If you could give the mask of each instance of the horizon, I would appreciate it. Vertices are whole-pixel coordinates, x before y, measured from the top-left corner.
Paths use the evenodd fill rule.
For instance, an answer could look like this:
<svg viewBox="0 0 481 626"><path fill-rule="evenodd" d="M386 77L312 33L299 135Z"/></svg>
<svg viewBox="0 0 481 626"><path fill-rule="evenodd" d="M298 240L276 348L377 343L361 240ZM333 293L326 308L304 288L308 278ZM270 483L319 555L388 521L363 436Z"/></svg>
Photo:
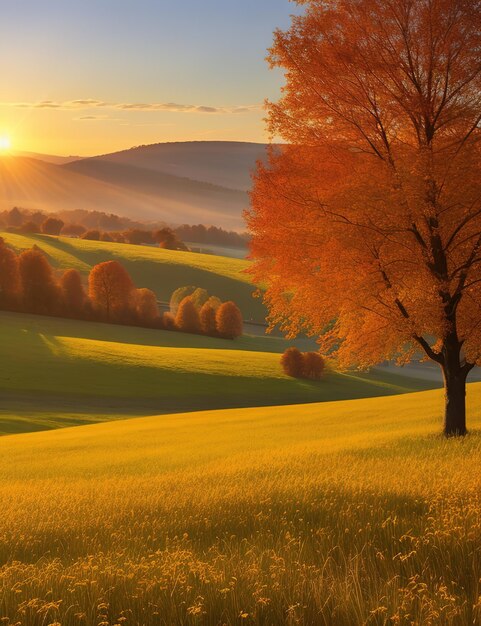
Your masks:
<svg viewBox="0 0 481 626"><path fill-rule="evenodd" d="M125 0L106 0L101 4L88 0L79 7L70 2L24 0L4 8L0 28L0 51L14 61L5 69L4 83L0 88L0 137L4 145L1 152L31 152L48 155L85 157L121 151L141 145L195 141L229 141L266 144L264 100L278 98L282 81L281 71L270 71L265 60L275 27L286 27L297 6L288 0L266 0L260 8L255 0L247 0L240 6L226 5L218 0L209 0L200 7L192 0L186 0L181 6L142 0L133 5ZM88 31L88 47L84 43Z"/></svg>
<svg viewBox="0 0 481 626"><path fill-rule="evenodd" d="M267 141L263 142L235 140L223 140L194 140L172 141L163 141L145 144L134 145L116 150L112 152L86 155L68 154L48 154L44 152L37 152L30 150L16 150L13 146L5 149L3 155L0 144L0 158L4 158L7 156L23 156L34 155L32 158L35 158L35 155L46 157L74 158L85 159L93 158L149 147L160 145L183 144L199 143L200 144L243 144L260 146L269 145Z"/></svg>

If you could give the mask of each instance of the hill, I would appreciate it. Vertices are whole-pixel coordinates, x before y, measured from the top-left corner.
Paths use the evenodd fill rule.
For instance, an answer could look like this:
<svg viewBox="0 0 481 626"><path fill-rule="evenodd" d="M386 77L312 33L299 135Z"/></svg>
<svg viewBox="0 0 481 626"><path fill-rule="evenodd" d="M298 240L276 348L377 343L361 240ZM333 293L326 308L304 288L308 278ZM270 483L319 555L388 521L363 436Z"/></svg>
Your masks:
<svg viewBox="0 0 481 626"><path fill-rule="evenodd" d="M331 372L320 382L293 379L284 375L279 364L279 354L289 345L282 339L246 336L234 341L177 333L12 313L0 313L0 361L6 365L0 373L0 391L2 395L2 406L0 410L0 433L45 429L130 416L211 408L298 403L394 394L436 387L436 382L411 379L383 370L363 374Z"/></svg>
<svg viewBox="0 0 481 626"><path fill-rule="evenodd" d="M1 559L2 615L9 623L74 625L80 623L133 624L286 624L351 626L355 624L472 624L480 622L480 483L481 439L478 432L459 442L438 438L442 391L433 391L402 396L299 406L230 410L148 418L0 438L2 525ZM470 414L481 401L481 385L468 387ZM470 426L481 426L479 415Z"/></svg>
<svg viewBox="0 0 481 626"><path fill-rule="evenodd" d="M245 271L249 266L249 261L206 254L164 250L156 247L93 241L62 237L53 237L45 235L23 235L4 232L0 233L8 244L18 251L37 245L47 254L52 265L60 269L76 268L86 275L94 264L108 260L118 260L125 266L138 287L146 287L152 289L161 301L169 301L173 291L179 287L191 284L205 289L224 300L234 300L242 310L244 319L259 322L265 322L266 311L260 299L252 297L254 287Z"/></svg>
<svg viewBox="0 0 481 626"><path fill-rule="evenodd" d="M84 157L76 156L61 156L22 151L20 152L16 151L12 153L14 156L25 157L42 161L49 163L60 164L58 165L64 164L75 161L77 161Z"/></svg>
<svg viewBox="0 0 481 626"><path fill-rule="evenodd" d="M24 157L5 156L0 158L0 209L9 209L15 205L38 210L70 210L78 208L111 212L137 220L163 221L174 224L187 223L209 223L229 229L243 230L242 210L249 204L245 192L226 189L206 183L149 171L127 165L107 164L103 162L79 161L62 165Z"/></svg>
<svg viewBox="0 0 481 626"><path fill-rule="evenodd" d="M205 182L195 180L120 162L112 162L94 159L87 159L66 164L61 169L80 174L94 180L100 181L127 193L152 198L157 208L155 219L177 224L182 223L205 223L241 231L244 227L242 213L248 206L248 198L246 193ZM141 212L134 215L138 218L154 219L152 212L147 216Z"/></svg>
<svg viewBox="0 0 481 626"><path fill-rule="evenodd" d="M155 171L205 182L224 187L246 191L251 188L251 174L255 167L257 160L266 158L266 144L239 142L215 141L198 141L196 142L182 142L162 143L135 147L127 150L95 157L89 160L102 161L133 166Z"/></svg>

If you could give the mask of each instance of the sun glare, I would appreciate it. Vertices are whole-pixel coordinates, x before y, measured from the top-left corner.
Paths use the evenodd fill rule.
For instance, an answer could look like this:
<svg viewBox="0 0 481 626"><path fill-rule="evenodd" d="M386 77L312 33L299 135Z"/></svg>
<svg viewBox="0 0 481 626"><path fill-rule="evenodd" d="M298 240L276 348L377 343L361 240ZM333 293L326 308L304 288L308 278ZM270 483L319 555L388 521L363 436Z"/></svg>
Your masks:
<svg viewBox="0 0 481 626"><path fill-rule="evenodd" d="M11 141L9 137L4 135L0 137L0 151L3 152L10 150L11 146Z"/></svg>

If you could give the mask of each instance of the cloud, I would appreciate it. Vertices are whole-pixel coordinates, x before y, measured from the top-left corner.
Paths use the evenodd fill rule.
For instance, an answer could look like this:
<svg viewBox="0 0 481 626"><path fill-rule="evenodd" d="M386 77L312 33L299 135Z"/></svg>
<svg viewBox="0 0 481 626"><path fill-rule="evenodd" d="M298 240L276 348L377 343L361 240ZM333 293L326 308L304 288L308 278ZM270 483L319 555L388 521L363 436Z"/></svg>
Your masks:
<svg viewBox="0 0 481 626"><path fill-rule="evenodd" d="M174 103L170 102L166 103L114 103L88 98L65 101L55 101L47 100L36 102L0 102L0 107L8 107L28 109L85 110L103 108L104 109L128 111L155 112L167 112L209 114L241 114L260 111L262 110L262 105L213 106L186 104ZM101 116L85 116L76 119L101 119Z"/></svg>
<svg viewBox="0 0 481 626"><path fill-rule="evenodd" d="M72 118L76 121L107 121L124 122L125 120L121 118L114 118L110 117L107 115L84 115L86 116L81 116L74 118Z"/></svg>

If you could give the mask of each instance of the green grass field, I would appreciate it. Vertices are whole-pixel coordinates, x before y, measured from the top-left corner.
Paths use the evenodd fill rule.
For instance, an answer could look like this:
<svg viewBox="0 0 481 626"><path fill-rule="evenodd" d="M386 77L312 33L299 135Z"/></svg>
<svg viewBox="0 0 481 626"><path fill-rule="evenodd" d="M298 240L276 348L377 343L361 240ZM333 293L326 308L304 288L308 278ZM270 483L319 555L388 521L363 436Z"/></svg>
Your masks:
<svg viewBox="0 0 481 626"><path fill-rule="evenodd" d="M440 438L442 395L440 390L400 396L305 405L166 415L0 438L0 500L3 504L0 537L1 623L26 626L91 624L160 625L299 624L305 626L406 625L454 626L480 623L481 523L480 488L481 437L476 431L460 442ZM468 397L471 430L480 427L481 384L471 384Z"/></svg>
<svg viewBox="0 0 481 626"><path fill-rule="evenodd" d="M246 336L234 341L178 333L4 312L0 314L0 361L5 364L0 374L0 388L3 398L0 414L0 433L45 429L123 417L215 408L302 403L393 394L434 387L435 383L403 377L390 372L346 373L329 372L323 380L318 382L292 379L284 375L279 364L280 354L287 346L283 339Z"/></svg>
<svg viewBox="0 0 481 626"><path fill-rule="evenodd" d="M154 247L93 241L62 237L55 237L44 235L25 235L1 232L0 234L11 247L20 252L36 244L47 254L52 265L60 269L74 268L87 275L93 265L108 260L117 260L123 264L130 274L138 287L146 287L153 290L161 301L168 301L173 291L179 287L191 284L205 289L224 300L235 300L242 311L245 319L264 323L266 311L260 299L251 297L254 289L246 272L250 262L244 260L211 255L165 250Z"/></svg>

